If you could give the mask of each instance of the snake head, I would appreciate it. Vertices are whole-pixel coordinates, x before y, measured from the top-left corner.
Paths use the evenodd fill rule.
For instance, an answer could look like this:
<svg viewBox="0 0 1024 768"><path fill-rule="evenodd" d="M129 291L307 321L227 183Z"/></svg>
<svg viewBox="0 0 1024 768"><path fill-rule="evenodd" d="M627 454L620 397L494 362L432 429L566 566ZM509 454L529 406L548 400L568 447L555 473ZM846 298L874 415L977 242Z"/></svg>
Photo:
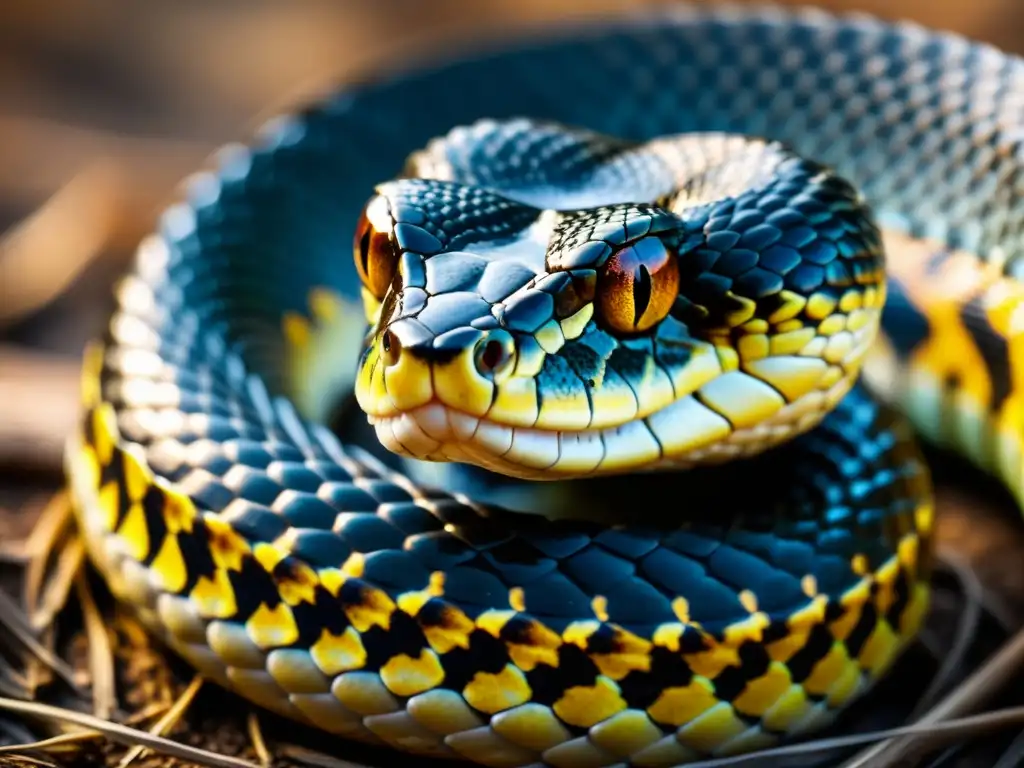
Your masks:
<svg viewBox="0 0 1024 768"><path fill-rule="evenodd" d="M816 424L851 386L877 327L885 292L880 236L854 189L835 176L774 146L742 139L696 136L684 151L717 159L681 180L680 160L655 144L617 150L636 174L651 155L674 172L654 200L630 201L628 185L519 183L484 184L448 168L449 178L405 178L380 185L361 216L353 246L370 323L356 385L356 397L387 449L418 459L465 462L522 478L551 479L696 464L756 453ZM583 143L597 141L592 135L552 128ZM604 152L601 169L616 160ZM470 140L456 133L448 144ZM488 122L491 132L508 124Z"/></svg>

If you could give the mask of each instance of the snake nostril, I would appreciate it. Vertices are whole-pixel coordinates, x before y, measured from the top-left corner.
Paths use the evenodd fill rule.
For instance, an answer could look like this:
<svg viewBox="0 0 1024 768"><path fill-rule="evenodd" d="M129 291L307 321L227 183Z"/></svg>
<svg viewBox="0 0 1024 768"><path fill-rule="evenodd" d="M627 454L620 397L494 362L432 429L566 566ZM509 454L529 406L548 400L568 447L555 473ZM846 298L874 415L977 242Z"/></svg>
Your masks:
<svg viewBox="0 0 1024 768"><path fill-rule="evenodd" d="M385 330L382 335L381 340L381 355L385 365L389 367L395 365L399 360L401 349L401 343L396 335L390 330Z"/></svg>
<svg viewBox="0 0 1024 768"><path fill-rule="evenodd" d="M491 338L480 341L477 346L475 358L478 371L485 376L490 376L503 370L511 359L512 353L509 345L496 338Z"/></svg>

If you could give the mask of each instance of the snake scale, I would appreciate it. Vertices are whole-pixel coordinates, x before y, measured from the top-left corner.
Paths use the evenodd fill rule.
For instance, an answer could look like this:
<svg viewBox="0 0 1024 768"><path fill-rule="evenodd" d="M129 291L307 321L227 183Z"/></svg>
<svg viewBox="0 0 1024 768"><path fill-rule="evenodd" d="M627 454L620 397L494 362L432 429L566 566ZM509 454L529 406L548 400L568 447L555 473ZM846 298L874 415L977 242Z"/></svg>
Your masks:
<svg viewBox="0 0 1024 768"><path fill-rule="evenodd" d="M270 710L349 739L493 766L666 766L748 751L824 727L889 669L927 613L932 509L930 478L914 434L955 449L1022 495L1024 166L1024 68L1017 57L917 26L803 11L679 9L663 15L601 23L349 89L301 112L270 121L251 146L227 146L141 245L102 340L85 353L82 426L68 443L67 470L88 552L116 596L201 673ZM353 392L384 446L344 440L324 424L339 387ZM444 490L414 479L438 461L489 469ZM488 477L517 489L517 512L465 492ZM342 321L360 289L368 323ZM554 498L567 500L565 515L537 514ZM339 364L341 339L363 348Z"/></svg>

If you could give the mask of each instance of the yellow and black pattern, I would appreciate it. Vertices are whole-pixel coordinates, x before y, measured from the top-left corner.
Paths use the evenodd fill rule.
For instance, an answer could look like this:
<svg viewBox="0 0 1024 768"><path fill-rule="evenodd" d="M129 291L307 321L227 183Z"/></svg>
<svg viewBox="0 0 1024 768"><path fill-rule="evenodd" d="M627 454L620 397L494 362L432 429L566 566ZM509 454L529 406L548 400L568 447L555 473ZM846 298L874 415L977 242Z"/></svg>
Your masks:
<svg viewBox="0 0 1024 768"><path fill-rule="evenodd" d="M67 471L88 553L116 595L201 673L264 707L330 732L405 752L456 757L489 766L668 766L751 750L823 727L882 676L916 634L928 606L932 516L931 483L908 424L1000 475L1018 496L1022 486L1021 229L1024 64L1007 55L911 27L778 11L729 14L684 10L665 18L600 30L370 86L269 124L252 147L227 147L141 246L102 340L86 353L82 422L67 446ZM345 379L319 351L340 355L333 331L312 336L310 317L329 320L353 295L350 236L368 192L420 146L408 170L470 193L441 201L434 220L392 207L372 209L366 252L396 254L398 263L359 261L364 298L374 322L360 374L370 404L387 395L399 411L435 394L466 406L444 412L445 451L406 424L389 447L433 459L454 458L537 479L693 463L699 467L563 486L576 508L570 521L513 512L420 484L361 444L343 442L323 424ZM527 114L603 132L580 142L581 132L483 116ZM491 141L453 140L504 126L520 132L512 154ZM386 334L399 319L422 324L422 336ZM474 226L448 226L461 199ZM488 432L487 413L522 422ZM870 394L856 379L864 354ZM697 154L666 163L679 146ZM719 160L693 171L703 152Z"/></svg>
<svg viewBox="0 0 1024 768"><path fill-rule="evenodd" d="M581 544L582 531L512 519L483 535L473 531L485 514L451 498L414 496L412 503L381 502L378 511L344 512L409 530L413 514L463 520L450 536L462 544L514 537L550 551L548 562L571 576L581 549L599 581L631 560L643 572L689 584L690 600L680 594L670 600L672 617L660 623L612 620L630 609L616 601L616 589L590 597L589 617L551 619L530 611L536 590L512 585L488 604L463 602L477 584L457 584L459 567L399 575L400 561L375 574L373 546L387 540L378 533L343 559L317 562L300 540L309 529L286 528L275 540L258 540L259 521L239 512L237 501L216 512L199 509L189 496L154 476L139 453L124 445L112 407L102 402L86 412L80 445L68 456L91 553L118 597L138 607L142 618L203 673L272 710L341 735L421 753L460 756L488 765L582 765L630 759L635 765L668 766L709 753L727 754L770 744L780 736L819 728L882 673L918 627L927 604L926 555L931 521L926 479L906 435L884 431L880 472L906 473L890 480L897 503L915 504L873 523L866 514L860 525L882 536L892 556L857 553L846 562L818 553L794 530L790 539L758 533L755 518L747 531L681 530L645 540L629 528L607 533L604 544ZM752 578L736 597L743 616L698 622L690 611L714 612L696 588L707 578L665 575L701 558L682 556L714 545L732 579ZM365 466L351 484L385 499L408 495L396 479ZM777 603L786 581L799 584L798 608L767 611L762 602ZM828 595L817 582L839 567L847 586ZM520 554L509 573L548 567ZM810 570L800 578L785 572L786 560L803 559ZM407 536L394 552L416 550L426 532ZM322 535L342 547L344 528L336 524ZM487 575L482 566L462 557L463 569L479 568L475 581ZM868 400L849 405L878 418ZM829 537L828 525L819 521L821 541Z"/></svg>
<svg viewBox="0 0 1024 768"><path fill-rule="evenodd" d="M891 317L882 340L875 348L865 371L872 386L901 403L917 429L934 442L960 451L980 468L997 476L1019 500L1024 501L1024 289L1019 280L1006 275L1004 263L983 264L976 256L926 241L909 242L893 235L893 245L902 257L892 268L895 297L887 310Z"/></svg>

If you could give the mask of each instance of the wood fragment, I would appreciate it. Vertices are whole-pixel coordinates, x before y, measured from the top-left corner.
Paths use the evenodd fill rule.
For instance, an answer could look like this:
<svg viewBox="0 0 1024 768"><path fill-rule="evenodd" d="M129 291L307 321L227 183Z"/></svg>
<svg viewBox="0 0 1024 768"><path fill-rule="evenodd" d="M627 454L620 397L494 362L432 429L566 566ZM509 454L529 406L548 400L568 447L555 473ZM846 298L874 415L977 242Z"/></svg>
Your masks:
<svg viewBox="0 0 1024 768"><path fill-rule="evenodd" d="M267 768L272 764L273 758L267 747L266 742L263 736L258 713L256 710L251 710L248 715L247 720L247 729L253 748L256 753L262 767Z"/></svg>
<svg viewBox="0 0 1024 768"><path fill-rule="evenodd" d="M92 715L61 707L35 702L27 702L6 698L0 698L0 709L31 718L63 722L98 731L113 741L133 747L141 745L162 753L216 768L259 768L256 764L246 760L217 754L211 751L176 742L158 735L119 724L105 721Z"/></svg>
<svg viewBox="0 0 1024 768"><path fill-rule="evenodd" d="M179 722L191 705L203 684L204 680L201 675L196 675L178 698L159 720L149 729L149 733L158 736L163 736ZM118 768L127 768L133 762L144 754L146 746L142 744L137 744L128 751L118 764Z"/></svg>
<svg viewBox="0 0 1024 768"><path fill-rule="evenodd" d="M76 682L73 670L61 659L39 642L26 616L18 604L4 591L0 588L0 626L5 627L12 637L45 664L75 691L81 694Z"/></svg>
<svg viewBox="0 0 1024 768"><path fill-rule="evenodd" d="M93 704L93 713L98 717L110 719L117 707L117 699L113 651L106 626L95 602L84 571L80 569L75 580L76 592L79 598L89 650L89 666L91 681Z"/></svg>
<svg viewBox="0 0 1024 768"><path fill-rule="evenodd" d="M322 752L293 744L277 744L277 750L278 754L314 768L372 768L367 765L337 758Z"/></svg>
<svg viewBox="0 0 1024 768"><path fill-rule="evenodd" d="M85 560L84 542L76 535L67 541L57 557L56 565L45 582L41 599L35 612L31 619L33 626L39 628L51 625L57 616L64 608L76 579L83 571L82 567Z"/></svg>
<svg viewBox="0 0 1024 768"><path fill-rule="evenodd" d="M43 508L31 533L24 543L24 549L28 557L24 578L23 595L24 606L32 621L33 626L38 628L50 623L52 616L42 619L38 616L39 602L48 566L51 562L53 552L57 547L61 537L71 521L71 510L70 499L66 491L62 490L54 494Z"/></svg>

